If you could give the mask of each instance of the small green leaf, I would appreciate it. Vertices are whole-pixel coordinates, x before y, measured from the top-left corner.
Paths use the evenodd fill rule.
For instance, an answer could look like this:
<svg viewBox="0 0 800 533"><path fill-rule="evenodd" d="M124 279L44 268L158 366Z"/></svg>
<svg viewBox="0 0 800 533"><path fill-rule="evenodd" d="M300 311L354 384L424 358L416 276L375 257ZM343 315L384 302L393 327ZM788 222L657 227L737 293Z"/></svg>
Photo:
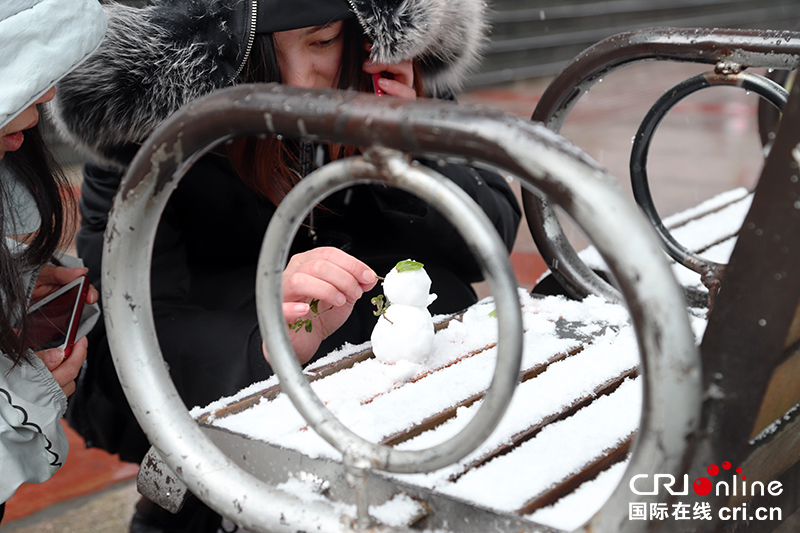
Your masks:
<svg viewBox="0 0 800 533"><path fill-rule="evenodd" d="M397 263L396 268L397 272L402 272L418 270L423 268L423 264L415 261L409 260L405 260Z"/></svg>
<svg viewBox="0 0 800 533"><path fill-rule="evenodd" d="M312 318L317 318L321 315L334 308L332 307L321 312L319 312L318 308L320 301L319 299L313 299L309 304L310 309L315 315L307 319L299 318L295 323L288 326L290 330L296 330L305 329L306 332L312 332L313 327L312 322Z"/></svg>
<svg viewBox="0 0 800 533"><path fill-rule="evenodd" d="M492 310L489 314L490 317L494 317L495 318L497 317L497 313L496 309L494 310Z"/></svg>
<svg viewBox="0 0 800 533"><path fill-rule="evenodd" d="M371 303L377 307L377 310L373 311L374 316L380 316L384 314L388 308L390 304L385 298L384 295L379 295L372 298Z"/></svg>

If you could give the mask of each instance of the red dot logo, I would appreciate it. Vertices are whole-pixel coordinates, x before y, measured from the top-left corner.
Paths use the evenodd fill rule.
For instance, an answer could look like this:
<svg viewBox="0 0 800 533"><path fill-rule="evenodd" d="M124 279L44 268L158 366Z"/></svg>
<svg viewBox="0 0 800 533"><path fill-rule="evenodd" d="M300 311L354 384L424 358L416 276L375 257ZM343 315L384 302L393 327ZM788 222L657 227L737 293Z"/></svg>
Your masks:
<svg viewBox="0 0 800 533"><path fill-rule="evenodd" d="M716 464L712 464L707 467L707 471L710 476L716 476L719 472L719 468Z"/></svg>
<svg viewBox="0 0 800 533"><path fill-rule="evenodd" d="M712 484L710 480L706 478L703 477L696 479L693 485L693 489L695 493L701 496L705 496L709 494L712 488Z"/></svg>
<svg viewBox="0 0 800 533"><path fill-rule="evenodd" d="M740 473L742 472L742 468L741 467L737 467L735 471L737 472L735 473Z"/></svg>
<svg viewBox="0 0 800 533"><path fill-rule="evenodd" d="M731 467L731 463L728 461L724 461L722 464L722 468L726 470L729 470Z"/></svg>

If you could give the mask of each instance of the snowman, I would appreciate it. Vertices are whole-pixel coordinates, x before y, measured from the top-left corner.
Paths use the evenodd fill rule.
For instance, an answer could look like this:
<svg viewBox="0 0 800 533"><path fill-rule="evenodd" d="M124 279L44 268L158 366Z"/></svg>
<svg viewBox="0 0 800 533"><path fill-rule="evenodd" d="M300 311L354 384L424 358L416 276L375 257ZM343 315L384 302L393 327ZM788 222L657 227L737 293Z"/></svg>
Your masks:
<svg viewBox="0 0 800 533"><path fill-rule="evenodd" d="M403 360L419 364L433 351L434 329L432 317L427 308L436 298L436 294L429 294L431 281L422 264L411 260L405 260L398 263L386 276L383 282L384 294L388 303L384 305L381 296L372 300L378 307L379 318L371 335L372 346L375 357L384 363L393 364Z"/></svg>

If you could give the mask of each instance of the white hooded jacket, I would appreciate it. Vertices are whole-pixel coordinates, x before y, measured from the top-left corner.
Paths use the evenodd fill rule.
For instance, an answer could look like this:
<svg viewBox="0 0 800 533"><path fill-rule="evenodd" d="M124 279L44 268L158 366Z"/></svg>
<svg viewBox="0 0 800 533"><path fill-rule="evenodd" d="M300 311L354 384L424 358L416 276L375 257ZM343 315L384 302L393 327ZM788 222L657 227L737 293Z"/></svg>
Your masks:
<svg viewBox="0 0 800 533"><path fill-rule="evenodd" d="M105 33L107 20L98 0L1 0L0 5L0 127L4 126L34 102L99 46ZM22 483L46 481L64 463L69 445L60 421L66 409L67 398L40 358L33 356L14 366L9 357L0 352L0 503L10 498ZM15 178L0 168L0 179L4 180L9 196L5 212L15 214L17 231L33 231L38 228L39 220L33 200L24 188L8 183ZM95 316L82 325L84 335L97 319L98 310L96 305L88 312ZM35 283L36 273L31 271L25 281L29 296ZM64 258L63 265L79 266L80 262L72 258Z"/></svg>
<svg viewBox="0 0 800 533"><path fill-rule="evenodd" d="M0 127L4 126L51 88L59 80L76 67L99 46L106 31L107 20L98 0L3 0L0 4Z"/></svg>

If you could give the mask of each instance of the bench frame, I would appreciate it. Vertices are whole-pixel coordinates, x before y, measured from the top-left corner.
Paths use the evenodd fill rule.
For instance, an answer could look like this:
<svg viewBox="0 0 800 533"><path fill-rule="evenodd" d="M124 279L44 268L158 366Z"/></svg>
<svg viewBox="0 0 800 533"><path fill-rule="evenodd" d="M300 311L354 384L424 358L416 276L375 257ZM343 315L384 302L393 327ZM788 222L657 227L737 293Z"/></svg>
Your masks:
<svg viewBox="0 0 800 533"><path fill-rule="evenodd" d="M800 87L794 88L750 211L702 344L703 363L696 352L681 296L653 231L607 172L564 139L539 124L527 122L496 112L436 102L403 104L369 95L305 90L269 85L228 88L191 104L163 123L139 151L121 184L108 225L103 266L104 307L114 361L133 411L157 451L142 465L153 481L166 480L179 492L187 487L218 512L253 531L386 529L367 520L365 490L357 498L359 518L349 523L326 505L301 502L246 472L217 448L186 411L166 371L156 337L149 294L150 253L160 215L172 191L194 161L217 144L239 135L267 133L328 140L361 146L376 145L412 154L431 154L490 165L518 177L523 184L530 229L552 230L552 221L529 210L531 198L560 204L594 240L628 304L637 333L645 380L643 414L629 469L611 499L580 531L647 531L655 524L627 520L629 502L671 502L668 494L633 496L627 487L633 475L663 473L701 477L707 465L726 460L797 483L800 464L788 444L800 440L800 421L792 420L771 438L748 444L758 427L759 413L781 366L798 358L800 277L791 275L800 258L800 208L786 198L800 198L800 186L792 177L798 174L800 133L787 126L800 123ZM703 51L718 64L730 68L759 61L775 68L796 68L800 51L775 53L774 35L762 32L753 43L738 32L691 33L687 30L663 30L656 39L624 34L631 50L625 61L663 58L651 51L661 42L672 59ZM608 62L588 63L588 70L577 72L577 62L591 55L578 57L547 90L534 115L551 117L545 122L553 130L582 92L609 70ZM260 319L278 375L295 401L309 405L293 354L286 350L285 327L267 322L259 305ZM391 453L353 446L343 451L346 477L364 488L373 468L392 470ZM398 186L404 178L389 171L377 151L347 164L373 164L381 181ZM269 281L257 296L273 308L275 264L260 272ZM310 424L324 426L332 421L315 407L304 407ZM786 490L780 502L793 512L798 506L798 490ZM502 529L518 529L520 522L496 517ZM710 532L718 527L719 519L692 525ZM326 433L334 446L347 442L335 431ZM324 188L324 176L301 181ZM499 270L483 271L500 287ZM357 181L351 168L335 178ZM763 363L755 367L749 364L753 353L762 356ZM602 49L622 43L613 39L598 45ZM580 81L565 91L563 79ZM164 505L175 504L174 494L166 494ZM615 237L623 232L632 235L622 243ZM565 265L581 265L565 255ZM617 292L598 291L618 300Z"/></svg>

